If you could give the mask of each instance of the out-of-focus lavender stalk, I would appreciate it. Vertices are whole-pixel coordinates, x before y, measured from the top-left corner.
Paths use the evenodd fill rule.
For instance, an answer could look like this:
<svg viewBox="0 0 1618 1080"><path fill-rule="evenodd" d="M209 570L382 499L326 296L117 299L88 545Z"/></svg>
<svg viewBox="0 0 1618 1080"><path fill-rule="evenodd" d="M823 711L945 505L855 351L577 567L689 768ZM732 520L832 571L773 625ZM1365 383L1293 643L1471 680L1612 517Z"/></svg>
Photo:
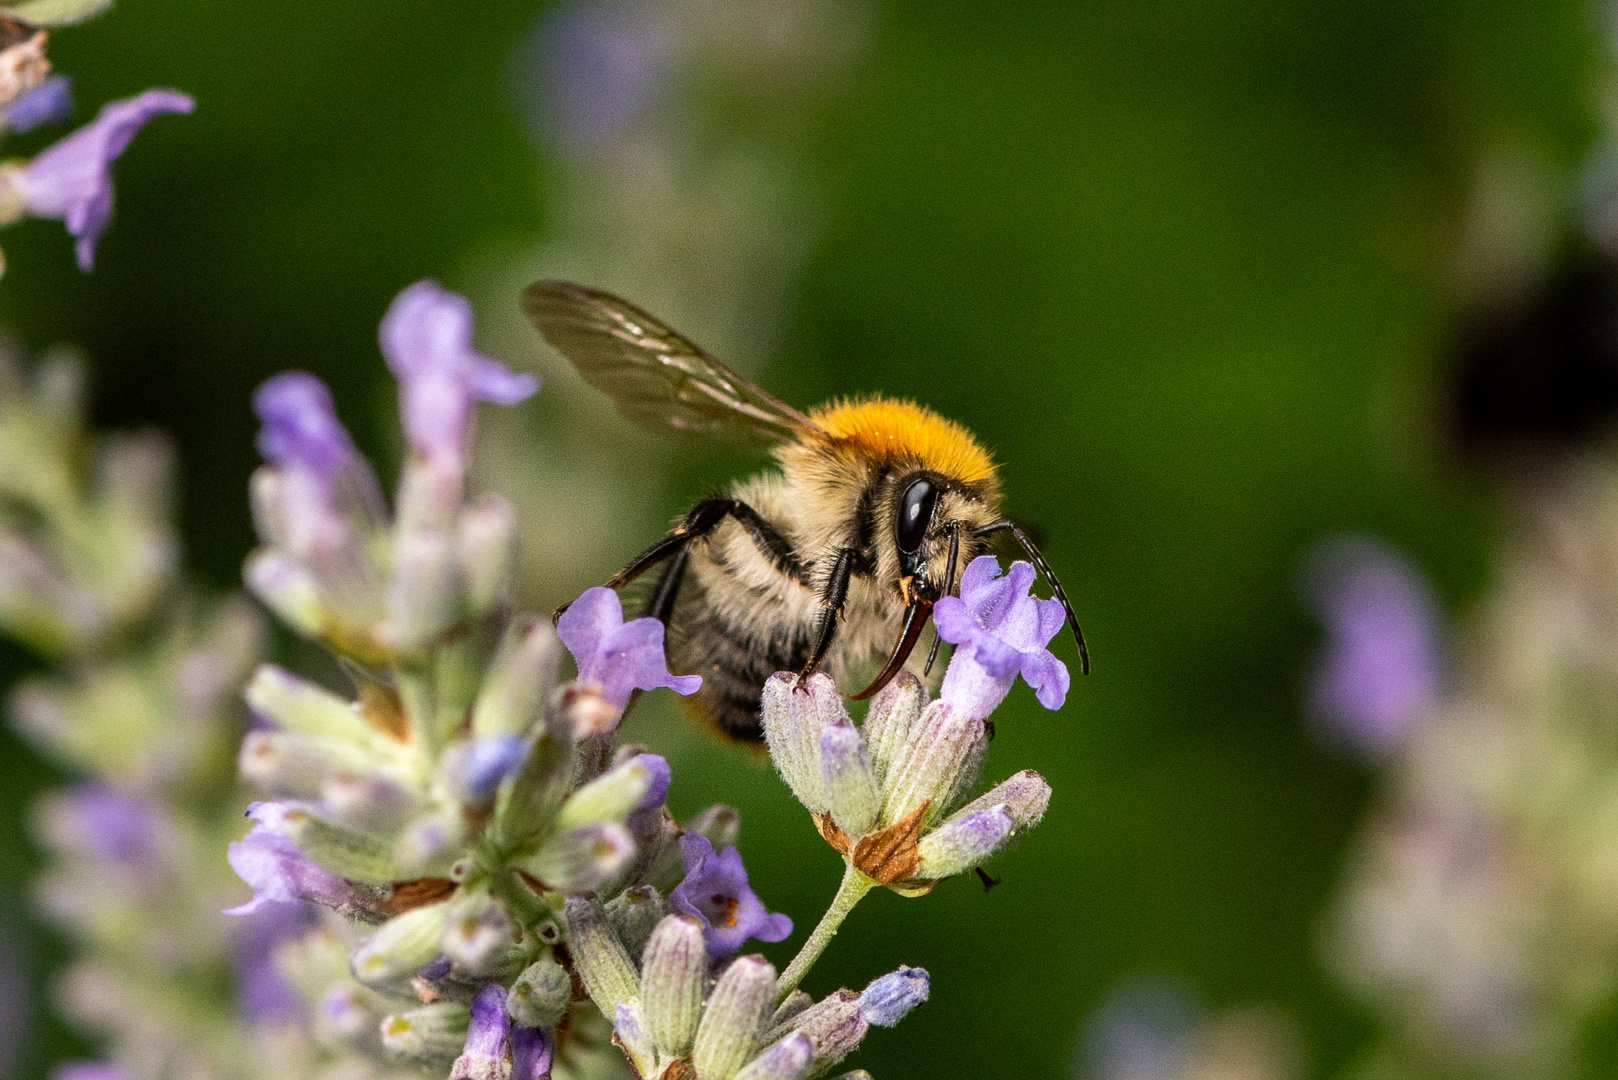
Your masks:
<svg viewBox="0 0 1618 1080"><path fill-rule="evenodd" d="M1458 651L1454 684L1392 756L1387 784L1351 857L1346 881L1335 907L1327 957L1343 979L1377 1010L1386 1027L1373 1056L1375 1076L1427 1075L1436 1061L1481 1075L1576 1076L1578 1034L1618 987L1618 831L1613 814L1618 777L1618 472L1608 454L1538 472L1532 487L1519 489L1514 532L1498 561L1497 581Z"/></svg>

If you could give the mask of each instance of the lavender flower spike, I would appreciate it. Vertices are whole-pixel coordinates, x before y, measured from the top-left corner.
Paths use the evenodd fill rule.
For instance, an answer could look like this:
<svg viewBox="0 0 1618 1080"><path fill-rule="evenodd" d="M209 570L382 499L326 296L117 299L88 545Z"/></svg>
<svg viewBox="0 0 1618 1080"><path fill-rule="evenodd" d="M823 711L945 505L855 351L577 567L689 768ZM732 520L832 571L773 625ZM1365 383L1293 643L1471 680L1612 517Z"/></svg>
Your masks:
<svg viewBox="0 0 1618 1080"><path fill-rule="evenodd" d="M598 683L603 699L621 711L627 705L631 691L667 687L685 696L694 693L701 687L701 676L674 676L667 671L664 652L664 625L655 618L641 618L624 623L620 599L612 589L597 587L585 591L557 621L557 632L577 662L580 681Z"/></svg>
<svg viewBox="0 0 1618 1080"><path fill-rule="evenodd" d="M940 638L958 646L942 684L939 697L974 719L986 719L1004 699L1019 673L1035 690L1038 701L1048 709L1060 709L1070 685L1068 669L1045 646L1063 625L1065 615L1061 603L1028 595L1036 572L1030 563L1017 561L1002 578L996 558L986 555L973 560L962 575L958 597L944 597L935 605L933 616Z"/></svg>
<svg viewBox="0 0 1618 1080"><path fill-rule="evenodd" d="M703 922L710 960L734 954L749 937L766 942L778 942L790 935L793 927L792 919L782 914L768 912L763 903L751 889L739 852L732 846L717 854L705 836L689 833L679 839L686 877L670 894L671 905L676 912L693 916Z"/></svg>
<svg viewBox="0 0 1618 1080"><path fill-rule="evenodd" d="M135 97L107 104L92 122L47 148L18 170L11 172L7 177L23 212L36 217L62 219L77 241L75 247L78 264L86 273L92 268L96 246L110 219L113 196L110 165L122 154L136 134L154 117L165 114L188 114L194 110L195 102L189 95L166 89L150 89Z"/></svg>
<svg viewBox="0 0 1618 1080"><path fill-rule="evenodd" d="M254 897L245 903L227 910L225 914L248 915L271 902L314 901L330 907L340 907L354 899L355 888L345 879L317 865L275 828L274 820L284 809L274 803L255 803L247 812L256 822L246 838L228 845L227 859L232 869L256 891Z"/></svg>
<svg viewBox="0 0 1618 1080"><path fill-rule="evenodd" d="M471 407L477 400L512 406L538 391L538 378L526 373L513 373L498 362L476 352L472 347L473 311L464 297L441 288L435 281L422 280L399 292L381 323L379 334L383 355L400 384L401 414L408 442L416 453L433 458L446 457L458 460L463 453Z"/></svg>

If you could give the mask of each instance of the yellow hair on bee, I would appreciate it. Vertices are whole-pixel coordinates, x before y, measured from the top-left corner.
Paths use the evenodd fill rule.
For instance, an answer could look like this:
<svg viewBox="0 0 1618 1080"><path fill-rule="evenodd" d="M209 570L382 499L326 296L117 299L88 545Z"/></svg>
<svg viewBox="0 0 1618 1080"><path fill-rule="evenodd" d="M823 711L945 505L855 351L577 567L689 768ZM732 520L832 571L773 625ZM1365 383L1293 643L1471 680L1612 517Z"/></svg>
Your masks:
<svg viewBox="0 0 1618 1080"><path fill-rule="evenodd" d="M996 474L991 457L967 429L914 402L877 397L830 402L809 413L816 425L838 440L859 447L880 459L911 457L924 467L968 483L992 482Z"/></svg>

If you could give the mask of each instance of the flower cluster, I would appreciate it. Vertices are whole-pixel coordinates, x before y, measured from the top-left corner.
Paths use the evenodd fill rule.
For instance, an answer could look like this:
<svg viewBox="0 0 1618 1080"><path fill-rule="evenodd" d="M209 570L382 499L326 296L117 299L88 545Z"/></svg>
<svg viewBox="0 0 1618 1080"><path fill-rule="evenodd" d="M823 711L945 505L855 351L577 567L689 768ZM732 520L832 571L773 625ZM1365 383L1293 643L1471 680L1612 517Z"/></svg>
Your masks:
<svg viewBox="0 0 1618 1080"><path fill-rule="evenodd" d="M42 151L29 161L0 164L0 226L30 217L62 220L75 240L75 254L81 270L90 271L98 243L110 221L114 201L110 167L147 123L159 115L192 113L195 103L189 96L173 90L153 88L131 98L105 104L93 121ZM65 121L73 112L71 81L64 76L49 74L51 66L44 53L49 27L77 22L106 6L98 0L70 0L35 11L36 23L7 20L0 28L0 128L18 133Z"/></svg>

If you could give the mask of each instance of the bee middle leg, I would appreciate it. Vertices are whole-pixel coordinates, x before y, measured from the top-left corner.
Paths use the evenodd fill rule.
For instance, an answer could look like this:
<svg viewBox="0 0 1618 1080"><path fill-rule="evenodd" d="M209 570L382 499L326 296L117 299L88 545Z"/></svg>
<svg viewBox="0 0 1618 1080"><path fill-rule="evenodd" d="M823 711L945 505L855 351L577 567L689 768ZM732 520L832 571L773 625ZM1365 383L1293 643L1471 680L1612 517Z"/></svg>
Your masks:
<svg viewBox="0 0 1618 1080"><path fill-rule="evenodd" d="M807 679L818 669L833 641L847 594L855 560L858 554L856 549L848 548L840 551L822 590L821 604L822 612L813 648L799 676L799 687L804 686Z"/></svg>

